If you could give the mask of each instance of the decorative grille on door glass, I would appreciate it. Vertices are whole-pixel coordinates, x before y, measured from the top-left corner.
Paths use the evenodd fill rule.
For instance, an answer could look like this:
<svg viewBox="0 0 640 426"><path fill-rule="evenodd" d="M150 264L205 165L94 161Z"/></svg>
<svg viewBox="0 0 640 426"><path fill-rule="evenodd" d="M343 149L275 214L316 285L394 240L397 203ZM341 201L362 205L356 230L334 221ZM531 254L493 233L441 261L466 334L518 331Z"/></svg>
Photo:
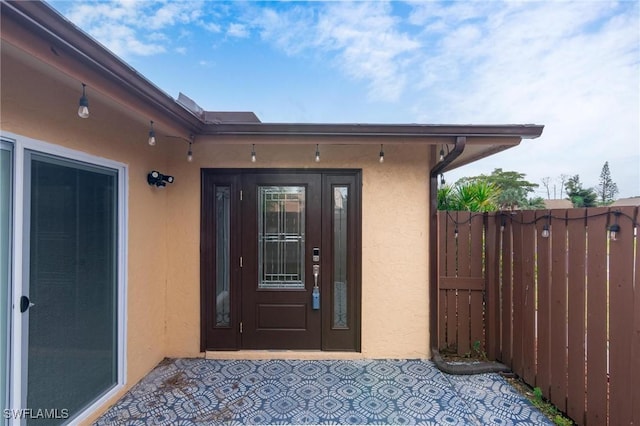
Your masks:
<svg viewBox="0 0 640 426"><path fill-rule="evenodd" d="M258 192L258 273L259 279L258 288L265 289L304 289L305 231L305 187L299 186L260 186Z"/></svg>
<svg viewBox="0 0 640 426"><path fill-rule="evenodd" d="M216 189L216 288L216 327L230 327L230 262L229 258L230 252L230 186L217 186Z"/></svg>
<svg viewBox="0 0 640 426"><path fill-rule="evenodd" d="M335 186L333 196L333 239L334 245L333 249L334 263L334 284L333 293L334 297L333 314L333 329L344 329L348 328L347 317L348 319L347 304L347 240L348 232L347 226L348 200L348 187L344 186Z"/></svg>

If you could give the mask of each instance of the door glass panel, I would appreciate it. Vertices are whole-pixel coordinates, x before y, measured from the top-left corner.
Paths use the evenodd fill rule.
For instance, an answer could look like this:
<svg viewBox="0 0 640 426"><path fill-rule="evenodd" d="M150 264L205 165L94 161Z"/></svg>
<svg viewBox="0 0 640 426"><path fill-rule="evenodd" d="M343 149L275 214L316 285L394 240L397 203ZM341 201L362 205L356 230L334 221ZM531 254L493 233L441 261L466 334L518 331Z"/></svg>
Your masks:
<svg viewBox="0 0 640 426"><path fill-rule="evenodd" d="M29 297L35 305L27 311L28 330L27 389L27 407L66 408L71 418L117 384L117 171L33 154L28 157L30 176L27 216L29 230L27 240L29 258L26 282ZM59 424L63 419L52 419L36 424Z"/></svg>
<svg viewBox="0 0 640 426"><path fill-rule="evenodd" d="M230 322L230 234L230 187L226 186L217 186L216 189L216 262L216 327L230 327Z"/></svg>
<svg viewBox="0 0 640 426"><path fill-rule="evenodd" d="M258 190L258 269L259 279L258 288L265 289L304 289L305 223L305 187L299 186L260 186Z"/></svg>
<svg viewBox="0 0 640 426"><path fill-rule="evenodd" d="M344 186L335 186L333 189L333 238L334 274L333 293L334 297L333 304L333 328L338 329L348 328L347 317L347 239L348 187Z"/></svg>
<svg viewBox="0 0 640 426"><path fill-rule="evenodd" d="M10 276L11 272L10 267L12 258L10 249L11 233L12 177L12 151L9 150L10 146L3 143L0 147L0 325L0 410L3 414L7 406L7 389L8 346L9 314L8 303L10 284Z"/></svg>

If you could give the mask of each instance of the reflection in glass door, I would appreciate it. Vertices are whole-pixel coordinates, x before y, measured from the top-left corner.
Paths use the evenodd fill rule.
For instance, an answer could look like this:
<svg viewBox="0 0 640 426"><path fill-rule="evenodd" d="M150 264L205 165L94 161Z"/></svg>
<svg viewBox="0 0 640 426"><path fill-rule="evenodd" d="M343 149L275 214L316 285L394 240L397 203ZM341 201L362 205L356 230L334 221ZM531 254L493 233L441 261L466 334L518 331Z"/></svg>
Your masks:
<svg viewBox="0 0 640 426"><path fill-rule="evenodd" d="M71 418L117 384L117 223L118 199L117 171L43 155L27 152L25 167L25 250L26 258L23 294L28 297L33 305L23 314L27 357L26 407L49 409L66 409ZM28 421L37 424L58 424L66 420L60 418Z"/></svg>
<svg viewBox="0 0 640 426"><path fill-rule="evenodd" d="M0 412L4 413L8 405L8 394L7 390L8 384L9 340L9 330L10 318L9 301L11 278L10 280L11 270L10 266L12 258L11 247L12 228L11 224L12 196L12 175L13 171L12 146L4 142L0 142Z"/></svg>
<svg viewBox="0 0 640 426"><path fill-rule="evenodd" d="M258 288L263 289L304 289L305 241L305 187L299 186L260 186L258 193L258 259L259 277Z"/></svg>

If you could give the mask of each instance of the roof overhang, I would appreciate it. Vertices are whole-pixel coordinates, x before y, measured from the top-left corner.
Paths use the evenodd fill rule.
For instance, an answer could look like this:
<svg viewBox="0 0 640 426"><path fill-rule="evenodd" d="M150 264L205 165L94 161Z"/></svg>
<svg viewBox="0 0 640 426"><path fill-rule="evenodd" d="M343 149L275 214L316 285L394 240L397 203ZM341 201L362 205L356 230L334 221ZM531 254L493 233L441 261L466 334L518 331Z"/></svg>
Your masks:
<svg viewBox="0 0 640 426"><path fill-rule="evenodd" d="M199 136L199 140L214 143L226 143L233 144L250 142L257 144L289 144L310 143L339 145L344 144L418 144L437 145L447 154L453 147L458 137L466 137L466 146L464 151L442 171L448 171L518 145L522 139L533 139L539 137L542 133L544 126L531 124L521 125L474 125L434 124L327 124L301 123L217 123L204 125Z"/></svg>

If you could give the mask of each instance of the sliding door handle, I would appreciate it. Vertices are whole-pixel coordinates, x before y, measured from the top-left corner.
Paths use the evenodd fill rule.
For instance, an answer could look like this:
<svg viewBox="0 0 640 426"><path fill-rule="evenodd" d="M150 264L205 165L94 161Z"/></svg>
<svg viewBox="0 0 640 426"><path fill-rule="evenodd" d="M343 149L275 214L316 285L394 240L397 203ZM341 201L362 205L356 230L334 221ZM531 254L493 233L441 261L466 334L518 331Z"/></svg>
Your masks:
<svg viewBox="0 0 640 426"><path fill-rule="evenodd" d="M31 307L35 306L35 303L29 301L31 300L26 296L21 296L20 301L20 312L23 313L27 311Z"/></svg>

